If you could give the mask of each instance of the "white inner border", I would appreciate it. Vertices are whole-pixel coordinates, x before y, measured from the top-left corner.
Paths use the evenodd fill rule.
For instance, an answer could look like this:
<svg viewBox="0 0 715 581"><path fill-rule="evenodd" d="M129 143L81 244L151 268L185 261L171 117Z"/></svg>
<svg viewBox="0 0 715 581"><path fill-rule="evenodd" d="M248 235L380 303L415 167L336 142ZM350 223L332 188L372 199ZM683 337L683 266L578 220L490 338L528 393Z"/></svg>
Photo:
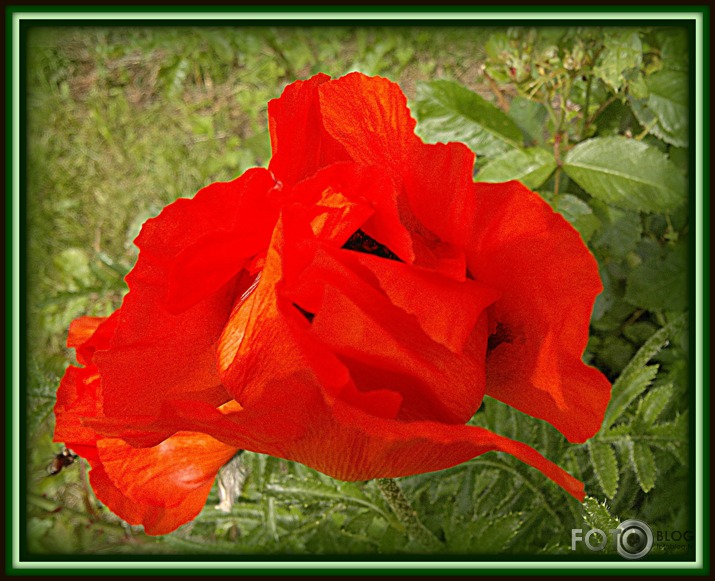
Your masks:
<svg viewBox="0 0 715 581"><path fill-rule="evenodd" d="M703 565L703 440L703 324L702 319L703 297L703 158L703 15L699 13L597 12L447 12L441 13L419 12L234 12L227 11L203 13L183 12L152 12L142 13L108 12L58 13L48 12L14 13L12 23L12 197L12 278L12 418L13 424L12 447L12 566L16 569L173 569L259 568L275 570L316 569L431 569L435 570L464 569L574 569L599 568L604 570L629 568L637 570L700 569ZM696 255L695 260L695 340L694 353L696 377L695 394L695 474L696 558L694 562L644 562L640 561L604 562L599 561L509 562L429 562L293 561L148 562L115 561L99 562L72 561L50 562L21 562L19 556L20 533L19 524L19 425L19 303L19 163L19 21L46 20L91 20L182 20L193 21L226 19L226 25L239 24L241 20L335 20L337 26L339 20L477 20L532 19L536 21L587 20L678 20L695 22L695 138L695 194Z"/></svg>

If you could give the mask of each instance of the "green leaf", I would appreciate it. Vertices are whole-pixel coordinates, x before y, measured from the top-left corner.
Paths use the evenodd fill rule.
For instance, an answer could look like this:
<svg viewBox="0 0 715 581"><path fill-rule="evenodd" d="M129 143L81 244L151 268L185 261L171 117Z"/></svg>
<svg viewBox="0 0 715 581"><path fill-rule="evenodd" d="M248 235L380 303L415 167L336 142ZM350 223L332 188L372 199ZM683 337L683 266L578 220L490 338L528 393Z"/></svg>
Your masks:
<svg viewBox="0 0 715 581"><path fill-rule="evenodd" d="M662 259L656 257L644 262L634 269L628 276L625 299L635 306L651 310L681 311L687 308L688 302L688 273L686 248L685 244L679 244Z"/></svg>
<svg viewBox="0 0 715 581"><path fill-rule="evenodd" d="M591 461L597 479L602 489L608 498L613 498L618 490L619 476L619 471L618 462L614 451L611 445L591 440L588 445Z"/></svg>
<svg viewBox="0 0 715 581"><path fill-rule="evenodd" d="M630 449L631 461L633 465L637 478L642 490L647 493L654 487L657 470L654 457L650 448L647 444L640 442L634 442Z"/></svg>
<svg viewBox="0 0 715 581"><path fill-rule="evenodd" d="M485 523L479 523L482 532L477 546L480 552L486 554L499 554L508 546L510 542L517 534L523 523L523 515L518 513L507 514L491 522Z"/></svg>
<svg viewBox="0 0 715 581"><path fill-rule="evenodd" d="M641 239L642 231L641 217L638 213L619 209L592 199L590 204L595 215L603 225L600 231L594 235L593 242L594 247L601 248L605 251L605 255L613 259L623 258L629 253L634 250Z"/></svg>
<svg viewBox="0 0 715 581"><path fill-rule="evenodd" d="M549 114L543 104L518 96L511 101L508 114L521 129L529 141L537 143L544 143L545 134L545 125Z"/></svg>
<svg viewBox="0 0 715 581"><path fill-rule="evenodd" d="M630 343L619 337L615 337L611 336L600 349L598 353L598 359L606 365L611 372L616 373L620 372L627 364L634 353L635 349Z"/></svg>
<svg viewBox="0 0 715 581"><path fill-rule="evenodd" d="M639 67L642 60L642 45L638 32L629 30L606 33L604 37L605 50L600 56L594 69L595 74L616 91L622 86L624 79L623 72L629 69Z"/></svg>
<svg viewBox="0 0 715 581"><path fill-rule="evenodd" d="M418 84L414 111L419 121L417 128L419 135L431 142L446 142L457 141L466 143L478 156L495 156L512 148L518 148L522 143L522 133L518 126L501 110L475 93L455 82L441 80Z"/></svg>
<svg viewBox="0 0 715 581"><path fill-rule="evenodd" d="M657 364L639 368L631 373L627 373L627 367L623 372L619 378L614 384L612 390L612 396L605 414L603 426L607 428L611 427L615 422L619 420L632 401L647 389L657 374L658 368ZM625 375L628 381L622 381Z"/></svg>
<svg viewBox="0 0 715 581"><path fill-rule="evenodd" d="M516 149L509 151L490 161L477 173L476 182L503 182L513 180L518 180L531 189L536 189L545 182L556 168L556 162L552 153L540 148L529 148L524 150Z"/></svg>
<svg viewBox="0 0 715 581"><path fill-rule="evenodd" d="M689 174L688 173L688 169L689 157L688 148L684 147L681 148L677 147L672 147L669 151L669 156L675 165L680 168L681 172L685 175Z"/></svg>
<svg viewBox="0 0 715 581"><path fill-rule="evenodd" d="M638 420L640 424L649 427L657 420L673 397L674 390L672 383L652 388L641 401L639 406L638 415Z"/></svg>
<svg viewBox="0 0 715 581"><path fill-rule="evenodd" d="M636 344L642 344L657 330L657 326L650 322L644 321L640 321L623 327L623 335L630 341Z"/></svg>
<svg viewBox="0 0 715 581"><path fill-rule="evenodd" d="M626 75L628 82L628 96L634 99L646 99L649 95L649 91L644 74L639 70L638 70Z"/></svg>
<svg viewBox="0 0 715 581"><path fill-rule="evenodd" d="M584 501L583 506L585 513L585 520L590 527L599 529L608 533L611 529L616 529L620 523L618 519L611 515L605 504L599 503L594 497L587 497Z"/></svg>
<svg viewBox="0 0 715 581"><path fill-rule="evenodd" d="M600 226L601 222L588 204L576 196L569 194L559 196L553 203L554 210L562 214L579 232L584 240L588 242L594 233Z"/></svg>
<svg viewBox="0 0 715 581"><path fill-rule="evenodd" d="M687 328L688 320L688 314L684 313L674 318L665 326L651 336L639 350L624 371L622 375L625 380L631 372L635 371L644 365L657 354L668 344L669 339L677 338Z"/></svg>
<svg viewBox="0 0 715 581"><path fill-rule="evenodd" d="M646 435L645 440L653 446L669 450L674 454L681 464L687 464L688 460L688 414L684 413L677 416L673 421L658 423L649 428Z"/></svg>
<svg viewBox="0 0 715 581"><path fill-rule="evenodd" d="M564 159L563 168L567 175L586 191L598 199L624 208L649 212L663 212L674 209L684 203L687 197L686 180L676 166L660 151L642 142L622 137L615 136L591 139L582 142L568 152Z"/></svg>
<svg viewBox="0 0 715 581"><path fill-rule="evenodd" d="M648 387L657 373L657 365L646 366L647 362L663 349L670 337L677 337L687 325L687 313L679 316L654 334L646 341L613 384L611 400L605 414L603 425L604 430L610 428L621 416L630 403L636 397Z"/></svg>
<svg viewBox="0 0 715 581"><path fill-rule="evenodd" d="M616 100L606 107L601 114L596 117L595 124L597 129L596 133L602 137L622 134L631 125L633 114L631 108L624 102L620 100Z"/></svg>
<svg viewBox="0 0 715 581"><path fill-rule="evenodd" d="M313 499L317 501L339 502L358 505L369 509L390 521L390 516L368 499L354 487L344 489L314 480L301 480L288 476L280 482L273 482L265 485L265 492L275 495L286 496L293 499L298 498ZM359 495L354 497L343 491L348 490ZM333 481L337 485L339 481Z"/></svg>
<svg viewBox="0 0 715 581"><path fill-rule="evenodd" d="M501 60L503 57L508 56L512 48L507 34L503 32L496 32L491 34L488 40L485 44L485 52L487 53L488 57L494 60Z"/></svg>
<svg viewBox="0 0 715 581"><path fill-rule="evenodd" d="M682 28L672 28L670 29L661 29L655 35L661 39L661 55L662 64L664 69L684 71L688 71L688 59L689 55L688 44L688 33L686 29Z"/></svg>
<svg viewBox="0 0 715 581"><path fill-rule="evenodd" d="M456 553L498 554L504 551L517 534L523 523L524 519L522 513L509 513L493 520L485 521L481 519L476 521L466 521L462 519L455 520L445 531L450 551Z"/></svg>
<svg viewBox="0 0 715 581"><path fill-rule="evenodd" d="M648 128L650 133L670 144L679 147L684 147L688 145L688 77L686 72L665 70L655 73L644 80L648 90L647 99L631 99L631 105L632 109L640 124Z"/></svg>

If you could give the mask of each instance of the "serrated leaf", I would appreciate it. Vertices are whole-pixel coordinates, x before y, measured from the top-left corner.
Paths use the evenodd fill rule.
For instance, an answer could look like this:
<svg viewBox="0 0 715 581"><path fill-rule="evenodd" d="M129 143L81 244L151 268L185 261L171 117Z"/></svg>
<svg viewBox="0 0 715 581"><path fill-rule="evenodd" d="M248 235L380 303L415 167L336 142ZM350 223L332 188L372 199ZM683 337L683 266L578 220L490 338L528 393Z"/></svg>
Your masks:
<svg viewBox="0 0 715 581"><path fill-rule="evenodd" d="M653 424L658 418L671 400L673 396L674 390L672 384L666 384L652 389L644 396L639 405L638 417L639 421L642 425L649 426Z"/></svg>
<svg viewBox="0 0 715 581"><path fill-rule="evenodd" d="M685 71L662 70L646 78L645 82L648 92L647 98L641 99L631 99L631 107L640 124L649 129L649 132L665 142L678 147L686 147L688 143L688 77Z"/></svg>
<svg viewBox="0 0 715 581"><path fill-rule="evenodd" d="M480 96L459 84L451 81L441 80L418 84L414 110L419 121L417 132L429 142L444 142L457 141L465 143L479 156L495 156L512 148L518 148L522 143L522 133L516 124L500 109Z"/></svg>
<svg viewBox="0 0 715 581"><path fill-rule="evenodd" d="M523 523L523 515L519 513L507 514L497 519L482 526L482 534L479 539L478 547L480 552L487 554L498 554L508 547L510 542L517 534Z"/></svg>
<svg viewBox="0 0 715 581"><path fill-rule="evenodd" d="M643 440L652 446L668 450L674 454L681 464L688 464L688 413L683 413L675 418L673 421L659 423L654 425L648 429Z"/></svg>
<svg viewBox="0 0 715 581"><path fill-rule="evenodd" d="M649 212L666 212L683 204L687 197L686 180L676 166L659 150L640 141L619 136L594 138L582 142L568 152L564 158L563 168L567 175L586 191L596 198L623 208Z"/></svg>
<svg viewBox="0 0 715 581"><path fill-rule="evenodd" d="M524 150L514 149L503 154L490 161L478 171L475 181L482 182L504 182L512 180L518 180L531 189L536 189L546 181L556 168L556 162L552 153L540 148L528 148Z"/></svg>
<svg viewBox="0 0 715 581"><path fill-rule="evenodd" d="M599 434L598 439L604 442L612 442L616 440L621 440L628 437L632 431L632 427L631 423L621 423Z"/></svg>
<svg viewBox="0 0 715 581"><path fill-rule="evenodd" d="M642 46L638 32L625 30L606 33L604 39L605 50L600 56L594 69L594 73L615 90L618 91L624 81L623 72L629 69L639 67L642 60Z"/></svg>
<svg viewBox="0 0 715 581"><path fill-rule="evenodd" d="M661 351L664 346L667 345L669 338L676 338L686 329L688 320L688 314L684 313L678 316L651 336L642 346L628 365L621 377L616 381L626 380L630 372L634 371L643 366L652 358Z"/></svg>
<svg viewBox="0 0 715 581"><path fill-rule="evenodd" d="M651 450L647 444L640 442L634 442L631 447L630 451L631 455L631 460L640 486L643 491L647 493L655 486L655 482L657 471L655 459Z"/></svg>
<svg viewBox="0 0 715 581"><path fill-rule="evenodd" d="M358 496L352 496L349 492L349 488L339 490L335 486L331 486L325 483L313 480L300 480L292 477L288 477L279 482L273 482L266 484L265 489L266 493L276 494L288 496L292 498L305 498L333 502L340 502L359 505L370 509L379 514L388 520L392 519L378 506L361 494Z"/></svg>
<svg viewBox="0 0 715 581"><path fill-rule="evenodd" d="M599 501L592 497L587 497L584 501L583 506L585 513L585 520L590 527L599 529L606 532L617 528L620 523L619 519L611 515L605 504L597 502Z"/></svg>
<svg viewBox="0 0 715 581"><path fill-rule="evenodd" d="M458 519L451 523L445 531L450 552L463 553L498 554L508 547L509 543L517 534L523 523L523 515L519 513L510 513L489 521L481 519L477 521L466 521L462 519Z"/></svg>
<svg viewBox="0 0 715 581"><path fill-rule="evenodd" d="M641 264L630 273L627 280L625 299L635 306L651 310L683 311L688 306L688 275L686 245L680 244L672 250L662 259L656 257Z"/></svg>
<svg viewBox="0 0 715 581"><path fill-rule="evenodd" d="M605 444L592 440L588 445L592 465L597 479L602 489L608 498L613 498L618 490L619 478L619 468L617 459L614 451L610 444Z"/></svg>
<svg viewBox="0 0 715 581"><path fill-rule="evenodd" d="M658 365L648 365L640 368L629 373L624 381L620 381L626 374L626 368L619 378L614 384L612 390L612 396L605 414L603 424L604 428L610 428L613 424L619 420L632 401L642 393L650 385L657 374L658 370Z"/></svg>

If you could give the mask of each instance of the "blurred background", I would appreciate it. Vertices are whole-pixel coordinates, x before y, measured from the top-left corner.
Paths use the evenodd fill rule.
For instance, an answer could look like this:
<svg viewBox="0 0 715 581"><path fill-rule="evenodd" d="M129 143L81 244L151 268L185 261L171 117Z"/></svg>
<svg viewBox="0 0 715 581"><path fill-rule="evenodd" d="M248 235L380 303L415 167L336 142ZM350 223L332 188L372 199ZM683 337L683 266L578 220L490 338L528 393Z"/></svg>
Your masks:
<svg viewBox="0 0 715 581"><path fill-rule="evenodd" d="M217 510L216 486L200 518L168 536L152 538L118 520L93 497L81 459L50 476L52 462L63 446L52 442L54 397L59 380L75 355L64 346L69 322L81 315L106 316L119 306L126 289L123 278L137 258L133 243L142 223L178 197L190 196L210 182L229 180L271 158L265 105L290 83L322 71L334 77L356 70L396 80L407 96L423 139L464 141L477 152L476 180L519 179L546 199L577 228L600 262L605 291L597 301L587 359L618 383L606 426L590 444L571 446L551 427L488 399L472 422L528 443L587 483L590 499L582 506L513 458L490 454L448 471L402 479L402 485L426 523L454 554L570 555L570 528L592 526L608 530L618 518L640 518L657 528L685 530L691 525L688 501L688 438L687 253L689 232L686 180L688 169L688 41L685 29L643 27L638 29L450 27L31 27L26 42L26 174L27 435L27 544L32 554L391 554L421 550L413 546L372 483L340 483L294 463L249 453L243 455L246 486L227 514ZM661 550L662 554L684 557L688 548Z"/></svg>

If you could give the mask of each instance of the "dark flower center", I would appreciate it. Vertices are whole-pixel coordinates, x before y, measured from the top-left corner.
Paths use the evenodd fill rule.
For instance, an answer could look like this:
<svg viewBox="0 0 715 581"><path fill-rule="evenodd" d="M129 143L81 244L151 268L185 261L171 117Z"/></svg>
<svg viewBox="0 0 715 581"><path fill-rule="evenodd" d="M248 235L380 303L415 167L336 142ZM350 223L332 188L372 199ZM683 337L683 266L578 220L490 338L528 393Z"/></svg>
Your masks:
<svg viewBox="0 0 715 581"><path fill-rule="evenodd" d="M311 324L315 316L315 314L305 310L295 303L291 303Z"/></svg>
<svg viewBox="0 0 715 581"><path fill-rule="evenodd" d="M503 343L507 343L511 342L513 338L511 334L507 328L501 323L497 323L496 330L493 334L489 336L488 340L487 351L488 355L491 352Z"/></svg>
<svg viewBox="0 0 715 581"><path fill-rule="evenodd" d="M402 262L389 248L381 244L361 230L359 228L346 242L341 248L374 255L391 260ZM311 323L316 315L304 309L295 303L291 304Z"/></svg>
<svg viewBox="0 0 715 581"><path fill-rule="evenodd" d="M361 230L359 228L346 242L341 248L371 254L388 259L402 262L398 256L393 253L390 249L378 242Z"/></svg>

